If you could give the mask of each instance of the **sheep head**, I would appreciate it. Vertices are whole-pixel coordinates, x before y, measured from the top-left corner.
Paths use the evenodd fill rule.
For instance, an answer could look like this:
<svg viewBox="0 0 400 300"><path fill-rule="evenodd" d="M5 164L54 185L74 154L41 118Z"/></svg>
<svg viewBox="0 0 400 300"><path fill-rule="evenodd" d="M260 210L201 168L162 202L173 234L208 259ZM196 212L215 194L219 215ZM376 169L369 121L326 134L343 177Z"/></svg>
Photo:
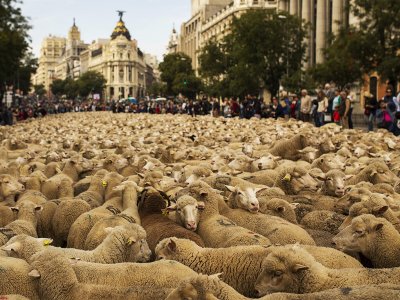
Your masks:
<svg viewBox="0 0 400 300"><path fill-rule="evenodd" d="M186 195L181 197L177 200L175 204L170 205L167 209L169 211L176 211L176 216L177 222L183 226L187 229L192 231L196 231L200 219L200 215L201 211L205 209L205 203L201 201L198 201L192 197Z"/></svg>
<svg viewBox="0 0 400 300"><path fill-rule="evenodd" d="M259 191L263 190L265 188L246 188L245 190L241 189L243 188L226 185L226 189L231 192L231 194L228 198L228 202L229 202L235 206L232 208L241 208L247 210L251 212L256 213L258 212L260 207L259 202L256 195Z"/></svg>

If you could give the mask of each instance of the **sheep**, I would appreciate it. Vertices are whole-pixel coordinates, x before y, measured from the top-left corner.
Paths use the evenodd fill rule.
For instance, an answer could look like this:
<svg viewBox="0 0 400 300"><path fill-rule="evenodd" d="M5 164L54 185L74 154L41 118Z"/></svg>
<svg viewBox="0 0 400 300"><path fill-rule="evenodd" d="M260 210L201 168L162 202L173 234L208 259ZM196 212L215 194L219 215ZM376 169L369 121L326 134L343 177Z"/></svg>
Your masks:
<svg viewBox="0 0 400 300"><path fill-rule="evenodd" d="M38 253L32 257L32 264L33 270L28 274L39 281L39 290L41 298L48 299L104 299L108 298L113 299L131 299L136 300L143 299L161 299L165 297L170 289L162 289L151 291L147 288L138 286L129 288L119 287L112 287L108 285L100 285L79 283L71 265L67 258L49 249Z"/></svg>
<svg viewBox="0 0 400 300"><path fill-rule="evenodd" d="M25 191L25 189L24 185L20 183L13 177L11 175L3 174L4 175L0 175L0 205L13 206L15 205L15 197L19 194Z"/></svg>
<svg viewBox="0 0 400 300"><path fill-rule="evenodd" d="M306 294L299 294L277 293L271 294L257 299L266 300L305 300L309 299L320 300L328 299L345 300L349 299L358 300L369 300L382 299L389 300L396 299L400 296L399 285L382 284L380 285L358 286L327 290L321 292ZM177 288L172 291L165 300L183 300L187 299L198 300L213 300L217 299L222 300L251 300L240 294L230 286L219 279L220 274L210 275L200 275L190 277L180 282Z"/></svg>
<svg viewBox="0 0 400 300"><path fill-rule="evenodd" d="M122 182L123 177L117 173L111 172L104 177L102 183L106 186L105 197L105 203L101 206L93 209L79 216L71 226L68 235L67 242L67 246L72 248L83 249L88 234L97 221L105 217L120 213L124 209L122 201L121 192L119 191L115 191L114 188Z"/></svg>
<svg viewBox="0 0 400 300"><path fill-rule="evenodd" d="M275 182L275 186L279 187L284 191L286 195L296 195L303 191L315 191L318 189L317 182L311 177L306 169L299 167L287 167L289 168L284 168L279 172Z"/></svg>
<svg viewBox="0 0 400 300"><path fill-rule="evenodd" d="M332 234L336 234L339 232L339 228L344 221L346 216L330 211L322 210L317 210L309 213L303 217L300 224L307 228L315 230L322 230L328 232Z"/></svg>
<svg viewBox="0 0 400 300"><path fill-rule="evenodd" d="M0 264L1 268L0 277L0 295L14 294L18 294L28 298L32 300L39 300L40 298L37 292L38 287L34 280L28 276L29 271L30 273L31 268L29 264L23 260L15 258L9 257L4 257L0 256ZM4 298L1 295L0 298Z"/></svg>
<svg viewBox="0 0 400 300"><path fill-rule="evenodd" d="M355 176L348 180L348 185L354 185L358 183L363 181L368 182L375 184L382 183L395 184L399 179L394 173L390 171L387 165L384 162L377 161L367 166L359 173Z"/></svg>
<svg viewBox="0 0 400 300"><path fill-rule="evenodd" d="M311 167L312 168L317 168L322 170L322 171L326 173L330 171L335 169L344 170L345 166L343 162L341 162L339 158L334 155L334 154L329 153L321 156L312 162Z"/></svg>
<svg viewBox="0 0 400 300"><path fill-rule="evenodd" d="M206 183L202 181L198 181L191 184L186 188L182 190L177 194L178 198L185 196L195 203L196 200L204 203L204 209L201 214L198 224L197 231L204 241L205 245L209 247L227 247L241 245L265 245L270 244L270 241L265 237L250 231L249 230L239 226L230 219L219 214L218 205L220 195Z"/></svg>
<svg viewBox="0 0 400 300"><path fill-rule="evenodd" d="M109 234L105 240L95 249L90 251L81 250L70 248L61 248L49 246L47 240L35 239L25 235L14 236L2 249L7 252L15 254L19 258L29 260L32 255L47 248L51 249L60 254L65 254L72 258L77 258L89 262L108 264L126 262L144 262L149 260L151 254L146 241L146 233L141 226L134 224L127 224L129 225L120 226L113 228L107 228L106 230Z"/></svg>
<svg viewBox="0 0 400 300"><path fill-rule="evenodd" d="M204 242L200 236L194 232L183 228L167 217L163 215L163 211L168 207L168 201L164 199L161 193L150 187L145 189L139 202L139 213L142 224L148 235L148 243L151 250L153 253L156 246L162 239L173 236L189 239L193 241L200 246L204 246Z"/></svg>
<svg viewBox="0 0 400 300"><path fill-rule="evenodd" d="M17 218L13 221L5 226L4 229L10 230L15 234L27 234L34 237L37 237L37 213L42 210L42 206L39 206L29 201L24 201L15 207L9 208L13 211L17 213ZM0 242L0 246L4 244L4 240Z"/></svg>
<svg viewBox="0 0 400 300"><path fill-rule="evenodd" d="M126 224L127 223L135 223L140 225L141 221L139 216L137 204L138 200L138 193L142 191L142 188L138 187L136 183L132 181L125 181L118 186L113 189L122 192L122 199L124 210L119 214L104 218L96 222L96 224L92 227L87 236L84 247L85 250L92 250L98 246L104 240L107 235L104 229L110 227L114 227Z"/></svg>
<svg viewBox="0 0 400 300"><path fill-rule="evenodd" d="M5 226L10 223L15 219L13 211L8 207L6 206L0 206L0 228Z"/></svg>
<svg viewBox="0 0 400 300"><path fill-rule="evenodd" d="M289 247L276 247L265 257L262 263L262 269L256 281L255 286L259 296L263 296L270 293L282 292L303 294L304 293L311 293L336 288L342 288L350 286L387 283L398 284L400 268L384 269L371 269L357 268L335 269L326 267L320 263L309 253L296 245Z"/></svg>
<svg viewBox="0 0 400 300"><path fill-rule="evenodd" d="M399 257L400 253L400 234L390 222L383 218L378 218L375 216L369 214L365 214L357 217L352 220L350 225L335 236L334 241L338 249L347 252L360 252L371 261L372 265L377 268L386 268L399 267L400 265Z"/></svg>
<svg viewBox="0 0 400 300"><path fill-rule="evenodd" d="M339 170L334 169L336 170L331 170L327 172L323 178L322 177L323 183L320 192L322 194L334 197L340 197L344 196L345 192L345 181L351 178L353 176L351 175L346 175L342 172Z"/></svg>
<svg viewBox="0 0 400 300"><path fill-rule="evenodd" d="M233 287L240 293L250 297L255 295L254 287L254 283L261 271L261 263L264 259L275 247L251 246L240 246L225 248L202 248L191 241L183 239L172 238L168 238L161 241L157 246L155 252L158 259L172 259L190 267L196 272L210 275L217 273L222 273L222 280ZM361 264L357 261L349 256L332 249L309 246L304 246L311 253L317 256L317 260L330 267L343 268L350 266L356 268L360 268Z"/></svg>
<svg viewBox="0 0 400 300"><path fill-rule="evenodd" d="M295 211L296 205L297 204L290 203L283 199L275 198L271 198L269 199L259 201L260 203L260 212L267 215L276 216L286 220L294 224L298 224ZM238 208L236 207L232 207L229 202L228 205L232 208Z"/></svg>
<svg viewBox="0 0 400 300"><path fill-rule="evenodd" d="M400 232L400 221L398 215L390 208L382 195L377 193L373 193L362 197L361 201L353 204L349 210L349 215L343 222L339 229L343 229L351 223L352 219L358 216L365 214L371 214L377 217L382 217L386 219L394 225L396 229Z"/></svg>
<svg viewBox="0 0 400 300"><path fill-rule="evenodd" d="M298 160L298 150L301 150L312 144L313 142L312 138L309 137L304 134L298 134L291 138L279 141L277 141L273 147L269 149L269 153L275 156L278 156L284 159L294 160Z"/></svg>
<svg viewBox="0 0 400 300"><path fill-rule="evenodd" d="M90 263L81 261L77 261L72 264L72 266L79 282L83 283L107 285L119 287L123 287L147 285L152 285L152 288L172 288L176 287L176 283L184 279L189 276L197 275L197 273L190 268L173 260L162 260L150 263L121 263L108 265L104 264ZM96 277L92 275L96 273ZM120 277L122 273L124 276ZM114 279L119 278L118 281Z"/></svg>
<svg viewBox="0 0 400 300"><path fill-rule="evenodd" d="M49 200L56 199L63 197L73 197L73 186L72 188L73 183L78 181L79 177L79 173L83 171L82 167L76 159L70 159L65 165L62 173L56 175L50 178L42 184L42 192Z"/></svg>

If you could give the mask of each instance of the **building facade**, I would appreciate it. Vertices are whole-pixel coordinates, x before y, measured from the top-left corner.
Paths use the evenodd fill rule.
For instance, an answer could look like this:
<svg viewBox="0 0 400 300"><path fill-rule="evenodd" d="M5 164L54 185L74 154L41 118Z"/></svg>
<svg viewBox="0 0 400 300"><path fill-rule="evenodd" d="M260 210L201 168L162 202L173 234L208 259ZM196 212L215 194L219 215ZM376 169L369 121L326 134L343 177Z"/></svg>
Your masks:
<svg viewBox="0 0 400 300"><path fill-rule="evenodd" d="M192 17L186 22L182 24L180 34L178 38L178 45L177 50L186 54L192 58L192 65L195 70L199 68L198 59L199 51L210 39L221 40L224 36L230 32L231 21L234 16L238 16L250 9L268 9L286 12L301 18L310 25L308 35L306 42L307 47L306 58L304 65L305 69L324 61L323 50L327 45L329 36L338 32L341 26L346 26L350 24L354 24L356 20L347 9L353 0L192 0Z"/></svg>
<svg viewBox="0 0 400 300"><path fill-rule="evenodd" d="M106 80L106 87L103 93L104 99L118 99L130 97L141 97L145 96L147 86L157 79L155 73L157 73L158 63L156 59L147 56L149 63L146 62L145 55L139 48L136 40L131 38L130 33L122 19L123 14L121 11L119 20L111 35L110 39L99 39L89 44L85 44L81 39L80 32L74 21L74 23L69 32L67 39L61 39L63 43L60 42L57 49L61 49L52 60L52 75L46 83L45 87L49 91L51 83L55 79L62 79L71 78L75 80L88 71L94 71L103 75ZM48 50L41 52L38 73L34 76L38 78L44 74L42 62L48 62ZM37 82L35 78L33 82Z"/></svg>
<svg viewBox="0 0 400 300"><path fill-rule="evenodd" d="M38 85L43 84L46 90L49 91L50 86L53 81L56 77L56 67L59 61L63 58L66 45L66 39L62 37L58 37L50 35L44 39L41 46L40 55L38 62L38 68L35 75L32 78L33 84Z"/></svg>

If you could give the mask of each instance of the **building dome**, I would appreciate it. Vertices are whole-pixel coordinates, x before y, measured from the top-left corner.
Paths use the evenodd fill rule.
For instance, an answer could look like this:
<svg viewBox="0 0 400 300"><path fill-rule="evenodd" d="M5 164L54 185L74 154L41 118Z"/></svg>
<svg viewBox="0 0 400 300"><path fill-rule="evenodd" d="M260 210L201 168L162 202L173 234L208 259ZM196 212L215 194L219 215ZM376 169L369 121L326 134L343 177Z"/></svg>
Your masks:
<svg viewBox="0 0 400 300"><path fill-rule="evenodd" d="M131 36L128 29L127 29L123 20L122 19L122 15L120 15L120 19L117 24L111 36L112 41L113 40L117 38L119 36L125 36L129 41L131 40Z"/></svg>

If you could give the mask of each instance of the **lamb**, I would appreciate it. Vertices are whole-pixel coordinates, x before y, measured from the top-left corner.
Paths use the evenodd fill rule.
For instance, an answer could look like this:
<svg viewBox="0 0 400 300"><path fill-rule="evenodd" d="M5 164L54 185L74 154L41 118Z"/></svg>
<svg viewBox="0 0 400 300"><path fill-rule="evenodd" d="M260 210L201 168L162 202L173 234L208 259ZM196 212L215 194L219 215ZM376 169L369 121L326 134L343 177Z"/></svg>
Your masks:
<svg viewBox="0 0 400 300"><path fill-rule="evenodd" d="M269 199L259 201L260 203L260 212L267 215L276 216L286 220L294 224L298 224L295 211L296 205L297 204L290 203L285 200L277 198L271 198ZM232 207L228 202L228 204L231 208L235 208L237 207Z"/></svg>
<svg viewBox="0 0 400 300"><path fill-rule="evenodd" d="M24 185L20 183L13 177L11 175L3 174L4 175L0 175L0 205L13 206L15 205L15 197L19 194L25 191L25 189Z"/></svg>
<svg viewBox="0 0 400 300"><path fill-rule="evenodd" d="M178 194L179 199L181 196L192 197L201 203L204 202L205 204L198 223L197 231L204 241L206 246L211 247L227 247L241 245L267 245L271 243L267 238L253 232L249 232L249 230L239 226L228 218L219 214L218 205L220 194L203 181L198 181L181 190Z"/></svg>
<svg viewBox="0 0 400 300"><path fill-rule="evenodd" d="M164 199L160 193L151 187L149 187L143 191L139 205L139 213L142 224L148 235L148 240L149 248L154 252L155 247L162 239L173 236L189 239L193 241L200 246L204 246L204 242L200 236L194 232L183 228L162 214L168 205L168 201Z"/></svg>
<svg viewBox="0 0 400 300"><path fill-rule="evenodd" d="M324 266L315 259L310 253L296 245L289 247L276 247L265 257L262 263L262 269L256 281L255 288L258 292L258 296L263 296L270 293L282 292L303 294L304 293L311 293L336 288L344 288L350 286L387 283L398 284L399 282L400 268L384 269L371 269L357 268L335 269L329 268Z"/></svg>
<svg viewBox="0 0 400 300"><path fill-rule="evenodd" d="M350 225L344 229L334 238L337 248L346 252L360 252L371 261L372 265L376 268L391 268L400 266L399 256L400 254L400 234L392 224L387 220L383 218L378 218L370 214L366 214L357 217L352 220Z"/></svg>
<svg viewBox="0 0 400 300"><path fill-rule="evenodd" d="M32 255L45 249L48 248L60 254L65 254L72 258L77 258L89 262L108 264L126 262L144 262L148 260L151 254L146 241L146 233L141 226L134 224L127 224L129 225L120 226L113 228L107 228L106 230L109 234L105 240L95 249L90 251L81 250L70 248L61 248L50 246L48 240L38 239L33 238L26 235L21 235L11 238L7 245L3 247L3 250L25 260L29 260Z"/></svg>
<svg viewBox="0 0 400 300"><path fill-rule="evenodd" d="M137 186L136 182L130 181L125 181L118 186L113 189L122 192L122 199L124 210L119 214L104 218L96 222L96 223L89 232L86 239L84 249L86 250L90 250L94 249L105 239L107 235L104 229L110 227L114 227L123 225L129 223L135 223L140 225L141 221L139 216L137 204L138 200L138 193L142 191L143 189Z"/></svg>
<svg viewBox="0 0 400 300"><path fill-rule="evenodd" d="M275 182L275 186L279 187L284 191L286 195L296 195L303 191L310 191L315 192L318 188L318 183L310 176L308 171L303 168L295 166L296 167L292 167L284 168L279 172Z"/></svg>
<svg viewBox="0 0 400 300"><path fill-rule="evenodd" d="M251 246L240 246L225 248L201 248L191 241L182 239L173 238L169 238L160 242L157 246L155 252L158 259L172 259L188 266L198 273L209 274L222 273L222 280L233 287L240 293L250 297L255 295L254 287L254 283L261 271L261 263L264 259L275 247ZM350 266L356 268L360 268L361 264L354 259L333 249L324 248L309 246L304 246L311 253L317 256L316 260L320 261L330 267L343 268Z"/></svg>
<svg viewBox="0 0 400 300"><path fill-rule="evenodd" d="M1 268L0 277L0 295L14 294L18 294L26 297L32 300L39 300L40 298L37 292L38 286L28 275L31 269L30 265L23 260L15 258L8 257L4 257L0 256L0 264ZM0 298L4 298L1 295Z"/></svg>
<svg viewBox="0 0 400 300"><path fill-rule="evenodd" d="M67 258L54 251L47 250L35 254L32 258L32 266L34 269L28 275L38 279L39 287L40 297L46 299L97 299L130 299L134 300L145 299L160 299L164 298L170 289L162 289L151 291L147 288L138 286L130 288L113 287L104 285L99 285L79 283L71 265Z"/></svg>
<svg viewBox="0 0 400 300"><path fill-rule="evenodd" d="M337 289L333 289L315 293L305 294L299 294L277 293L271 294L257 299L266 300L305 300L309 299L320 300L328 299L345 300L349 299L358 300L370 300L381 299L390 300L400 297L399 285L381 284L383 285L356 286ZM166 300L183 300L187 299L198 300L213 300L217 299L222 300L251 300L240 294L230 286L219 279L220 274L210 275L196 275L180 282L179 286L169 294Z"/></svg>
<svg viewBox="0 0 400 300"><path fill-rule="evenodd" d="M311 168L316 168L320 169L324 172L326 173L330 171L335 169L344 170L345 166L343 162L341 162L339 158L334 155L334 154L329 153L321 156L318 159L314 160L312 164L311 163Z"/></svg>

